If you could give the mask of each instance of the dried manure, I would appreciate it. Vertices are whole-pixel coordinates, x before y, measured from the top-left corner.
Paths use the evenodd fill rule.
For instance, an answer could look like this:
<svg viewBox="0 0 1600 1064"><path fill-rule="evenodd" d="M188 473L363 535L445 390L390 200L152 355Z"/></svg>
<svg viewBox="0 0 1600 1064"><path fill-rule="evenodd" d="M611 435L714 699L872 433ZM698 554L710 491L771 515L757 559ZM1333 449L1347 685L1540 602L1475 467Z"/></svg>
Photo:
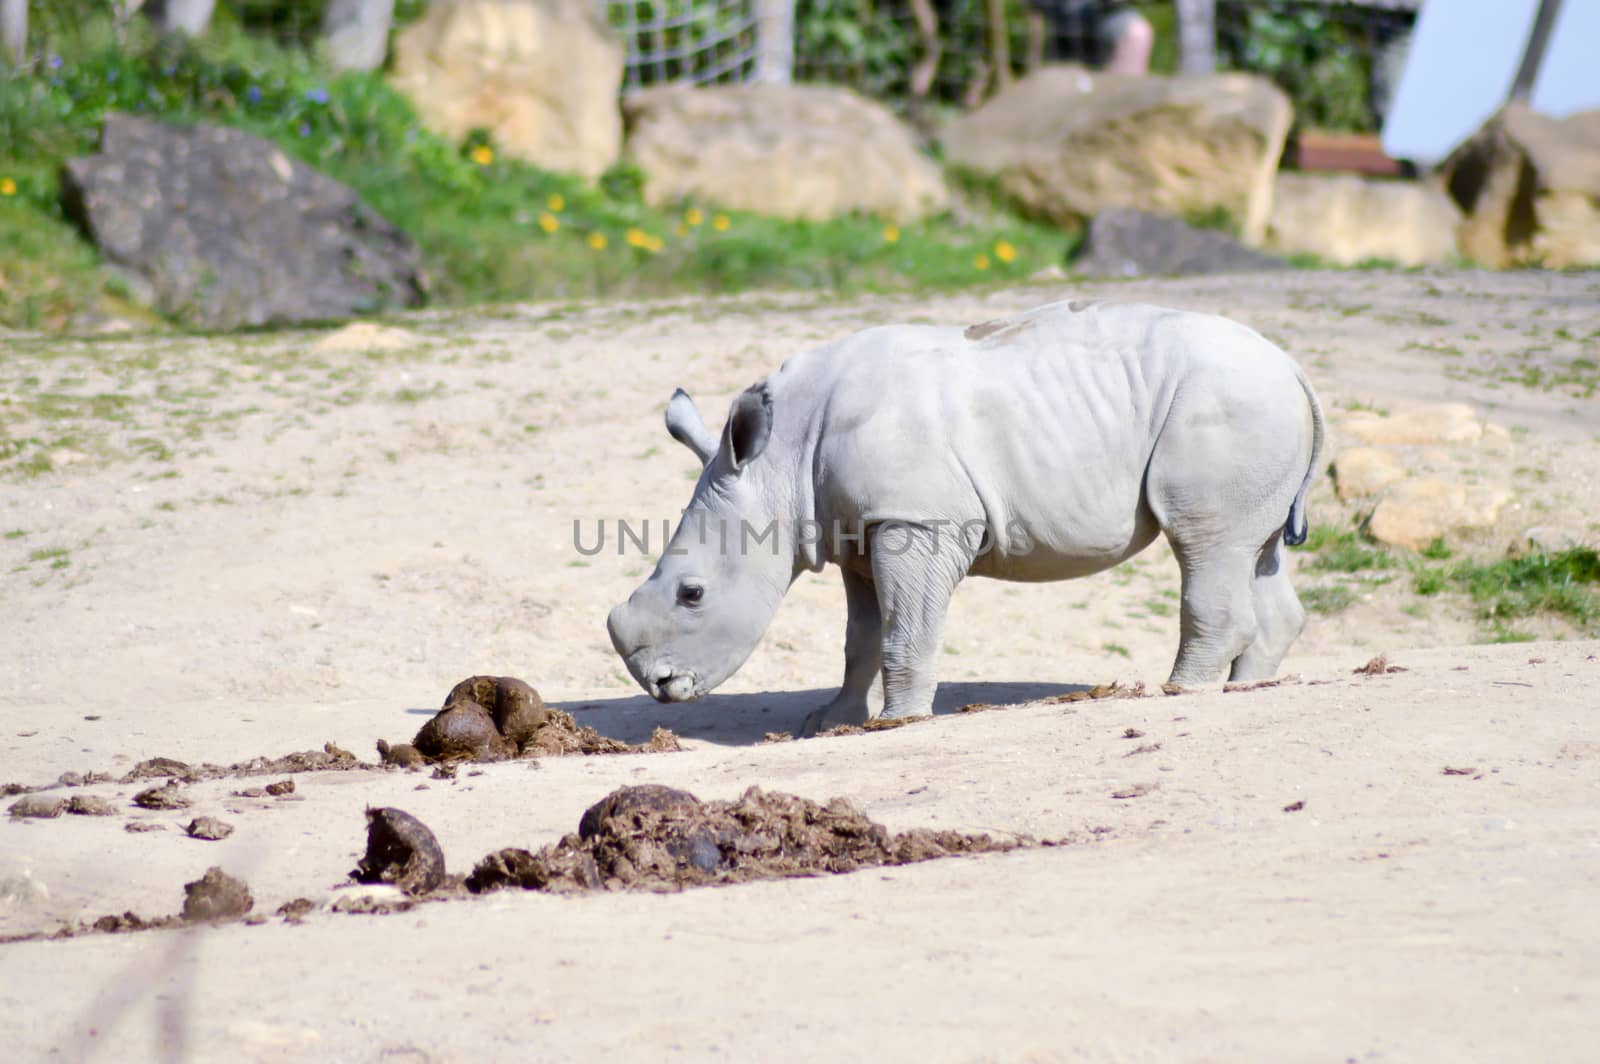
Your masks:
<svg viewBox="0 0 1600 1064"><path fill-rule="evenodd" d="M867 867L904 864L959 854L1006 851L1030 844L1031 840L997 840L987 836L921 829L895 834L861 814L846 798L835 798L822 805L795 796L749 788L739 800L703 802L686 792L654 784L618 789L584 813L578 833L536 852L513 848L496 851L480 861L465 883L474 894L509 887L563 893L602 890L675 891L690 887L850 872Z"/></svg>

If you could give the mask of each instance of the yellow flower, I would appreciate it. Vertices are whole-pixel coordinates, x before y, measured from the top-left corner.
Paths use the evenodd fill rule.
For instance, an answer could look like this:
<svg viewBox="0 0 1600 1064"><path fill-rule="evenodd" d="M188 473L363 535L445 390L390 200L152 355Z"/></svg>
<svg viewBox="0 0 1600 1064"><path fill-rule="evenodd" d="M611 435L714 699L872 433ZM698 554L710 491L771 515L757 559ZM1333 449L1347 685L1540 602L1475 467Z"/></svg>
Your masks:
<svg viewBox="0 0 1600 1064"><path fill-rule="evenodd" d="M684 214L684 220L687 225L691 227L698 226L703 222L704 216L700 209L693 207L689 207Z"/></svg>
<svg viewBox="0 0 1600 1064"><path fill-rule="evenodd" d="M882 232L882 237L885 242L891 244L897 243L900 238L900 230L896 225L890 224L885 226Z"/></svg>
<svg viewBox="0 0 1600 1064"><path fill-rule="evenodd" d="M541 213L538 222L539 227L547 234L553 234L559 229L560 225L559 221L551 213Z"/></svg>
<svg viewBox="0 0 1600 1064"><path fill-rule="evenodd" d="M689 232L688 226L683 223L680 223L674 227L674 234L679 237L687 236Z"/></svg>
<svg viewBox="0 0 1600 1064"><path fill-rule="evenodd" d="M722 232L728 230L730 226L730 219L724 214L719 213L713 217L711 225L715 231Z"/></svg>
<svg viewBox="0 0 1600 1064"><path fill-rule="evenodd" d="M1002 263L1009 264L1016 259L1016 248L1006 240L1000 240L995 243L993 250L994 257Z"/></svg>
<svg viewBox="0 0 1600 1064"><path fill-rule="evenodd" d="M494 154L491 148L487 145L480 144L472 149L470 153L470 157L473 162L480 166L487 166L493 162L494 158Z"/></svg>
<svg viewBox="0 0 1600 1064"><path fill-rule="evenodd" d="M551 194L547 199L547 206L550 211L555 212L559 212L563 210L565 206L564 196L557 194Z"/></svg>
<svg viewBox="0 0 1600 1064"><path fill-rule="evenodd" d="M649 241L645 246L646 250L653 254L661 251L664 245L663 240L659 237L653 235L649 237Z"/></svg>
<svg viewBox="0 0 1600 1064"><path fill-rule="evenodd" d="M651 239L650 235L638 228L631 228L627 231L625 239L627 243L633 247L643 249L648 248Z"/></svg>
<svg viewBox="0 0 1600 1064"><path fill-rule="evenodd" d="M597 232L591 232L586 239L588 246L596 251L605 249L607 245L607 239L603 233Z"/></svg>
<svg viewBox="0 0 1600 1064"><path fill-rule="evenodd" d="M17 190L16 182L10 177L0 178L0 196L12 196L16 194Z"/></svg>
<svg viewBox="0 0 1600 1064"><path fill-rule="evenodd" d="M990 260L988 255L980 253L974 258L973 263L974 267L980 271L987 270L990 266Z"/></svg>

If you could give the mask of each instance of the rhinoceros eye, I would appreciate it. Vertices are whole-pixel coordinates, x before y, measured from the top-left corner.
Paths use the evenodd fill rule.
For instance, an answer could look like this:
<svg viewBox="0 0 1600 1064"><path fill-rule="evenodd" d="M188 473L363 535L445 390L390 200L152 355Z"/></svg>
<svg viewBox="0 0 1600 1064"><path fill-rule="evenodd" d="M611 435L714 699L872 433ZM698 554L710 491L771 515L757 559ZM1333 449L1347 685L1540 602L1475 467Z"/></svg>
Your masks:
<svg viewBox="0 0 1600 1064"><path fill-rule="evenodd" d="M677 597L679 605L696 606L700 604L703 598L704 588L696 584L682 584L678 590Z"/></svg>

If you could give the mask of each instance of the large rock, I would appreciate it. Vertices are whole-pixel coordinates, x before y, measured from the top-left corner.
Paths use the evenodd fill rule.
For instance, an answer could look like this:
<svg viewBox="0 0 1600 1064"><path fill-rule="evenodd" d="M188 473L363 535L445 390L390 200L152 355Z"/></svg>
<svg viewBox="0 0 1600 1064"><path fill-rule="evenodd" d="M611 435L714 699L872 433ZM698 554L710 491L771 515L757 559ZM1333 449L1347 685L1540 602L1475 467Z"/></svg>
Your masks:
<svg viewBox="0 0 1600 1064"><path fill-rule="evenodd" d="M1369 411L1351 412L1343 421L1344 428L1365 443L1375 445L1436 444L1470 443L1482 438L1484 422L1475 408L1464 403L1440 403L1421 405L1391 416L1385 416Z"/></svg>
<svg viewBox="0 0 1600 1064"><path fill-rule="evenodd" d="M1390 485L1406 479L1408 475L1406 468L1392 452L1376 447L1356 447L1341 452L1334 461L1334 475L1338 494L1341 501L1349 502L1377 494Z"/></svg>
<svg viewBox="0 0 1600 1064"><path fill-rule="evenodd" d="M1349 266L1367 260L1385 260L1408 266L1448 264L1456 257L1456 228L1462 216L1450 197L1434 184L1420 182L1370 179L1356 176L1283 173L1277 175L1267 241L1282 252L1312 254L1327 262Z"/></svg>
<svg viewBox="0 0 1600 1064"><path fill-rule="evenodd" d="M625 51L589 0L439 0L395 38L392 84L410 98L426 126L458 140L476 128L487 129L501 149L547 169L596 177L618 159L623 137L618 101Z"/></svg>
<svg viewBox="0 0 1600 1064"><path fill-rule="evenodd" d="M1447 159L1441 169L1447 191L1466 214L1457 233L1463 255L1495 268L1526 263L1557 267L1600 265L1600 110L1582 112L1560 120L1537 114L1521 103L1509 104Z"/></svg>
<svg viewBox="0 0 1600 1064"><path fill-rule="evenodd" d="M1445 538L1456 532L1492 528L1498 518L1500 511L1512 497L1506 490L1493 488L1471 488L1434 478L1416 478L1403 481L1394 486L1378 504L1370 519L1368 531L1379 542L1418 551L1425 549L1436 539Z"/></svg>
<svg viewBox="0 0 1600 1064"><path fill-rule="evenodd" d="M390 305L420 304L427 290L418 251L408 237L366 205L352 189L287 156L275 144L237 130L204 125L180 128L121 113L106 116L99 154L68 161L63 174L64 205L109 260L139 278L159 310L201 326L219 328L341 317Z"/></svg>
<svg viewBox="0 0 1600 1064"><path fill-rule="evenodd" d="M1071 265L1075 272L1097 276L1128 277L1147 275L1174 275L1283 269L1286 263L1256 251L1221 232L1190 226L1176 219L1129 208L1109 208L1096 214L1089 224L1079 256Z"/></svg>
<svg viewBox="0 0 1600 1064"><path fill-rule="evenodd" d="M948 161L997 178L1003 190L1033 214L1060 223L1079 224L1106 206L1136 207L1176 215L1225 211L1237 222L1244 240L1256 244L1263 238L1271 207L1274 176L1293 114L1287 96L1265 79L1238 73L1193 78L1091 74L1075 66L1045 66L1002 91L983 106L947 125L942 139Z"/></svg>
<svg viewBox="0 0 1600 1064"><path fill-rule="evenodd" d="M625 153L646 173L645 199L654 205L692 199L783 218L817 220L860 211L909 222L947 207L949 195L938 167L919 151L913 134L887 108L839 87L751 85L747 86L667 87L633 94L624 103L630 131Z"/></svg>

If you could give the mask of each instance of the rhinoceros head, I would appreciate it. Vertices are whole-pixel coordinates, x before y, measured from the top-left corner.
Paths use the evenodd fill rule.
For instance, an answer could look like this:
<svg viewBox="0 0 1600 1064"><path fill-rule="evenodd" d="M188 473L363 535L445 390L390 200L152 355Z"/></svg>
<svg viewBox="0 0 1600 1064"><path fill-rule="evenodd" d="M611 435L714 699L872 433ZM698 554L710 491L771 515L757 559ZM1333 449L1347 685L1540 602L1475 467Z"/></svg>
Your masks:
<svg viewBox="0 0 1600 1064"><path fill-rule="evenodd" d="M653 574L607 617L611 640L634 678L651 696L662 702L689 701L708 693L739 668L757 645L796 572L792 529L782 526L788 515L785 469L767 449L773 426L773 399L764 385L756 385L736 398L720 438L708 429L690 397L679 389L665 412L668 432L695 453L704 467L691 499Z"/></svg>

